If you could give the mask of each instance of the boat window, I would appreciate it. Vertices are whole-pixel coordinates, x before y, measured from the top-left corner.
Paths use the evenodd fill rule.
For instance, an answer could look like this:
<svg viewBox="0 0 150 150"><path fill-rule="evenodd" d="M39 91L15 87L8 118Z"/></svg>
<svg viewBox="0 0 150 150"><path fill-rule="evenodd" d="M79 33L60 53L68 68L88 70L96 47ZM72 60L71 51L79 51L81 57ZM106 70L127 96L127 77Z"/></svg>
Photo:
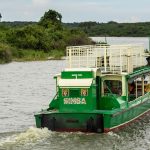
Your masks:
<svg viewBox="0 0 150 150"><path fill-rule="evenodd" d="M108 93L112 94L121 95L122 93L122 85L121 81L117 80L105 80L104 83L104 95L108 94Z"/></svg>
<svg viewBox="0 0 150 150"><path fill-rule="evenodd" d="M150 92L150 83L149 83L145 85L145 93Z"/></svg>
<svg viewBox="0 0 150 150"><path fill-rule="evenodd" d="M150 92L150 75L149 73L146 77L145 75L144 86L144 93L146 93Z"/></svg>
<svg viewBox="0 0 150 150"><path fill-rule="evenodd" d="M132 79L128 81L128 100L131 101L147 93L148 92L150 92L150 76L148 75L144 75L146 76L142 76L132 80Z"/></svg>
<svg viewBox="0 0 150 150"><path fill-rule="evenodd" d="M134 100L136 97L136 86L135 81L131 81L133 82L129 82L128 85L128 95L129 101ZM141 90L140 91L141 93ZM141 95L141 94L140 93L140 95Z"/></svg>

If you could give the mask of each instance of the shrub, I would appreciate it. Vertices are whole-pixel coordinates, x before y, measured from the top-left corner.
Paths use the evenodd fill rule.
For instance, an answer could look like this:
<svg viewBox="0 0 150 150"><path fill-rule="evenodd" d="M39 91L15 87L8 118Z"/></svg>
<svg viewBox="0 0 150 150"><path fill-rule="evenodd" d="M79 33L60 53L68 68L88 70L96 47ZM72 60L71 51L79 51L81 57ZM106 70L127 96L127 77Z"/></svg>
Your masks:
<svg viewBox="0 0 150 150"><path fill-rule="evenodd" d="M11 49L8 45L0 43L0 63L7 63L12 61L12 56Z"/></svg>

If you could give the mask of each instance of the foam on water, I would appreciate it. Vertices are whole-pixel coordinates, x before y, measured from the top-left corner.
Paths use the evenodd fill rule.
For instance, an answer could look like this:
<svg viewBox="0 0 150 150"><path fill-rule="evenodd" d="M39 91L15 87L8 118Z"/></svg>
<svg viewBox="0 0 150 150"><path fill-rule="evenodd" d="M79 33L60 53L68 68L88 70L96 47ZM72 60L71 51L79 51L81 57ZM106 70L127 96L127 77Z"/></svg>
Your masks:
<svg viewBox="0 0 150 150"><path fill-rule="evenodd" d="M120 138L120 136L118 134L111 131L112 132L108 132L107 135L115 137Z"/></svg>
<svg viewBox="0 0 150 150"><path fill-rule="evenodd" d="M149 138L150 140L149 134L145 134L145 130L141 129L142 130L138 130L138 133L135 133L129 134L130 130L130 128L116 133L117 132L110 132L106 134L85 133L79 132L54 132L50 131L46 128L42 129L38 129L34 127L30 127L30 128L25 131L26 132L18 133L8 133L5 135L3 135L3 137L0 141L0 150L42 150L51 150L55 149L68 150L72 149L74 150L83 149L90 150L95 149L93 150L98 150L102 147L102 150L120 149L124 150L129 149L137 150L141 148L148 149L150 145Z"/></svg>
<svg viewBox="0 0 150 150"><path fill-rule="evenodd" d="M40 129L33 127L31 127L24 132L12 135L8 137L4 138L0 140L0 149L12 149L13 147L17 147L22 146L26 144L28 145L30 144L32 145L39 141L41 142L43 140L55 133L50 131L46 128Z"/></svg>

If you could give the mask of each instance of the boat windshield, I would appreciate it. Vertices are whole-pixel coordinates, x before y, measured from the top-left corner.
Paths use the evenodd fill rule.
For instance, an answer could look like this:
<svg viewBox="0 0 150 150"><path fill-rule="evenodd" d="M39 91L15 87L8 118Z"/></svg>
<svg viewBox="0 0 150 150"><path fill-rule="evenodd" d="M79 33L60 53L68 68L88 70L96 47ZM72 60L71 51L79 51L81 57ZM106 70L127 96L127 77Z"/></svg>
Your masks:
<svg viewBox="0 0 150 150"><path fill-rule="evenodd" d="M112 94L121 95L122 93L122 85L121 81L117 80L105 80L104 83L104 95L107 95L108 93Z"/></svg>

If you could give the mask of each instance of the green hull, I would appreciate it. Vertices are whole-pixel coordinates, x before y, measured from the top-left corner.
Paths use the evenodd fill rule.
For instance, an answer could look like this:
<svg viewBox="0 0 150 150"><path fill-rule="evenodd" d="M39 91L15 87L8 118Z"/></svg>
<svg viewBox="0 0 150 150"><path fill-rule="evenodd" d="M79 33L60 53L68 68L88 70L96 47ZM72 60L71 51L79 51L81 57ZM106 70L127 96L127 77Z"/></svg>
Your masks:
<svg viewBox="0 0 150 150"><path fill-rule="evenodd" d="M110 115L106 114L104 116L104 132L108 132L117 128L127 125L132 122L139 118L139 117L143 117L144 115L145 114L149 112L150 110L150 100L146 100L148 101L145 101L135 106L131 107L127 109L125 109L116 113L108 114Z"/></svg>
<svg viewBox="0 0 150 150"><path fill-rule="evenodd" d="M56 76L56 95L49 105L48 109L40 112L35 115L36 125L38 128L42 128L46 127L50 130L57 131L74 131L93 132L97 132L101 133L110 131L125 125L142 116L150 110L150 66L146 66L135 70L131 73L113 74L102 74L99 69L91 70L93 69L85 69L78 71L78 69L68 70L61 72L61 75Z"/></svg>
<svg viewBox="0 0 150 150"><path fill-rule="evenodd" d="M123 110L110 110L112 111L97 110L86 113L63 113L51 111L43 111L38 114L35 115L36 122L36 126L39 128L47 127L49 130L56 131L74 131L93 132L101 132L99 133L108 132L114 130L120 127L128 124L132 122L136 119L142 116L150 111L150 101L149 99L139 104Z"/></svg>
<svg viewBox="0 0 150 150"><path fill-rule="evenodd" d="M103 122L99 122L101 119L102 121L102 115L94 113L60 113L46 112L35 116L36 118L36 123L37 127L42 128L42 127L46 127L50 130L55 131L72 131L95 132L99 131L100 132L104 132L102 131L103 127Z"/></svg>

